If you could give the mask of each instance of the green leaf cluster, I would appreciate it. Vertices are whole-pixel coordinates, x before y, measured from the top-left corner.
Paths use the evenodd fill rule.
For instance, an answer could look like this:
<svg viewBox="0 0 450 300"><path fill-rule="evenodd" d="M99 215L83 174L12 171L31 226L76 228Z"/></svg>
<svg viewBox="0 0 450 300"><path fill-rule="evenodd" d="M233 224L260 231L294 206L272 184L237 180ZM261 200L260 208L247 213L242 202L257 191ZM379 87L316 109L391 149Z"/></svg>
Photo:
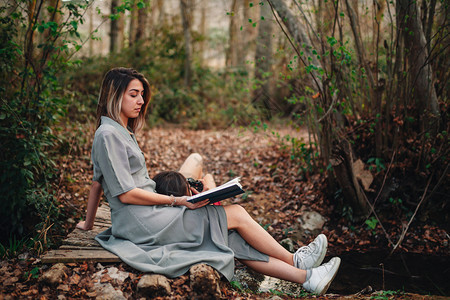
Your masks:
<svg viewBox="0 0 450 300"><path fill-rule="evenodd" d="M55 158L58 145L58 140L52 127L63 118L67 111L67 99L58 78L68 65L68 61L74 50L79 49L78 25L82 23L84 4L69 4L56 8L45 2L41 6L27 7L26 1L18 1L16 6L4 1L0 6L0 35L2 43L0 49L0 119L0 168L2 172L0 176L0 225L2 229L0 241L6 245L8 240L13 241L29 236L36 236L36 232L43 232L59 221L56 180L59 172L56 168ZM16 248L14 243L10 248Z"/></svg>

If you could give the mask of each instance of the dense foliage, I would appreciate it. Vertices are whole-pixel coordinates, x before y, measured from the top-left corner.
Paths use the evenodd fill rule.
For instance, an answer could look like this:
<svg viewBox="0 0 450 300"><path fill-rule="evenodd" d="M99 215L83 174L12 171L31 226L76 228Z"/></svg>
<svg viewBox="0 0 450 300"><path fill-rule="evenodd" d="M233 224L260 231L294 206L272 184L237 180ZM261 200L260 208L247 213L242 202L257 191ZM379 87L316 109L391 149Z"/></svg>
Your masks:
<svg viewBox="0 0 450 300"><path fill-rule="evenodd" d="M62 8L35 2L19 1L17 2L4 2L0 8L1 24L1 56L0 67L1 73L0 88L1 92L0 131L1 146L0 167L2 171L0 189L1 198L0 219L1 232L0 241L4 242L8 240L10 244L16 240L16 236L35 240L38 244L46 234L48 229L57 222L59 217L57 180L59 171L55 163L57 147L59 143L54 126L65 114L67 99L57 78L70 63L68 59L72 52L79 48L77 26L82 20L83 5L68 4Z"/></svg>
<svg viewBox="0 0 450 300"><path fill-rule="evenodd" d="M149 116L149 125L156 125L162 122L183 123L194 129L207 128L212 126L221 128L236 124L248 124L253 118L257 118L257 112L251 104L248 95L248 74L241 70L213 70L196 63L193 70L193 78L191 86L185 86L183 82L184 54L182 36L177 28L170 26L155 28L152 35L146 40L123 50L119 53L110 54L106 57L86 57L82 66L72 68L65 78L65 86L72 91L77 94L77 101L71 104L70 111L73 118L85 118L88 108L91 116L95 115L96 97L101 83L98 79L111 68L117 66L133 67L146 76L150 82L152 95Z"/></svg>

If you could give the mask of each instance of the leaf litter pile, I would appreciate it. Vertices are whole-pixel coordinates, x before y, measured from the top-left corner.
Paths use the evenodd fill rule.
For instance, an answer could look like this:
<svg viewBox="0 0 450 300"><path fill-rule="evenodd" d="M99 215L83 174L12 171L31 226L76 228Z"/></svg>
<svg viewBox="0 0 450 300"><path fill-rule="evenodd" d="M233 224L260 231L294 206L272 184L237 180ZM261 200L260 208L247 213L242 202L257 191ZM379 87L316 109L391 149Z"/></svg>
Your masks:
<svg viewBox="0 0 450 300"><path fill-rule="evenodd" d="M137 135L151 177L164 170L177 170L190 153L197 152L203 156L205 170L212 174L218 184L239 176L246 193L241 196L221 202L225 205L239 203L273 236L279 241L291 241L284 246L294 249L307 244L319 233L324 233L329 241L327 257L350 251L366 252L373 250L388 249L387 236L397 242L402 230L402 219L383 219L384 230L378 226L369 227L366 222L350 223L336 201L327 191L327 180L325 174L310 174L303 172L304 166L292 159L290 150L279 136L289 135L293 137L307 139L307 133L283 129L274 134L270 132L232 129L217 131L202 130L196 131L174 128L152 128ZM26 252L13 259L1 261L0 270L1 289L0 299L29 298L51 299L92 298L99 296L97 284L110 285L113 290L120 290L122 297L137 298L136 286L143 274L121 263L105 266L95 263L71 263L61 266L61 277L54 282L46 282L42 277L52 266L42 264L35 252ZM70 145L72 153L60 159L61 181L59 189L61 208L65 222L63 232L51 231L53 240L61 239L74 228L79 219L84 217L92 173L90 161L90 150L94 131L91 127L83 141L74 136ZM435 226L413 222L398 251L449 255L449 238L445 230ZM274 295L247 293L221 280L222 298L231 299L235 298L256 299L269 297ZM172 298L188 298L192 295L188 275L170 280ZM304 226L306 216L312 212L320 217L322 228L315 229ZM110 275L112 270L126 275L118 279ZM282 298L292 298L283 293Z"/></svg>

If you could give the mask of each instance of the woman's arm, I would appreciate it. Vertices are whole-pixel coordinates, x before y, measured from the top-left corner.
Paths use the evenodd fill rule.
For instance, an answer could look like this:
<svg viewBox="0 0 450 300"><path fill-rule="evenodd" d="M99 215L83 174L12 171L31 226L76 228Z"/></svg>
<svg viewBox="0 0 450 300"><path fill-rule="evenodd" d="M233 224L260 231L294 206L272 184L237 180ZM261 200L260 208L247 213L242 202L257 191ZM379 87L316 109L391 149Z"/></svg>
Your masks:
<svg viewBox="0 0 450 300"><path fill-rule="evenodd" d="M94 181L91 187L89 194L87 208L86 216L86 220L84 221L79 222L76 226L78 228L84 230L91 230L93 227L96 214L98 208L102 193L102 187L100 183L96 181Z"/></svg>
<svg viewBox="0 0 450 300"><path fill-rule="evenodd" d="M208 200L200 201L202 202L194 203L188 202L186 196L180 197L169 196L151 192L138 188L133 189L120 195L119 194L119 199L122 203L126 204L143 205L162 205L181 206L185 206L191 209L195 209L204 206L208 203Z"/></svg>

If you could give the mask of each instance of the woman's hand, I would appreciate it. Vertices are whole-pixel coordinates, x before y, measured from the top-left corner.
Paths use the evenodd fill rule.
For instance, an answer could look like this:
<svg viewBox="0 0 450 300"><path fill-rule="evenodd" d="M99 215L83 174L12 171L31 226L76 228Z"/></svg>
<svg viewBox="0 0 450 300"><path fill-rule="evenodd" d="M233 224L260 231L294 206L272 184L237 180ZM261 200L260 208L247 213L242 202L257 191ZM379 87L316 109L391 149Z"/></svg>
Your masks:
<svg viewBox="0 0 450 300"><path fill-rule="evenodd" d="M91 230L93 227L93 225L89 225L86 221L80 221L76 226L76 228L78 228L82 230Z"/></svg>
<svg viewBox="0 0 450 300"><path fill-rule="evenodd" d="M202 207L208 204L209 202L209 200L207 199L196 203L192 203L186 200L189 198L186 196L182 196L184 197L175 197L176 203L175 205L180 206L185 206L190 209L197 209Z"/></svg>

